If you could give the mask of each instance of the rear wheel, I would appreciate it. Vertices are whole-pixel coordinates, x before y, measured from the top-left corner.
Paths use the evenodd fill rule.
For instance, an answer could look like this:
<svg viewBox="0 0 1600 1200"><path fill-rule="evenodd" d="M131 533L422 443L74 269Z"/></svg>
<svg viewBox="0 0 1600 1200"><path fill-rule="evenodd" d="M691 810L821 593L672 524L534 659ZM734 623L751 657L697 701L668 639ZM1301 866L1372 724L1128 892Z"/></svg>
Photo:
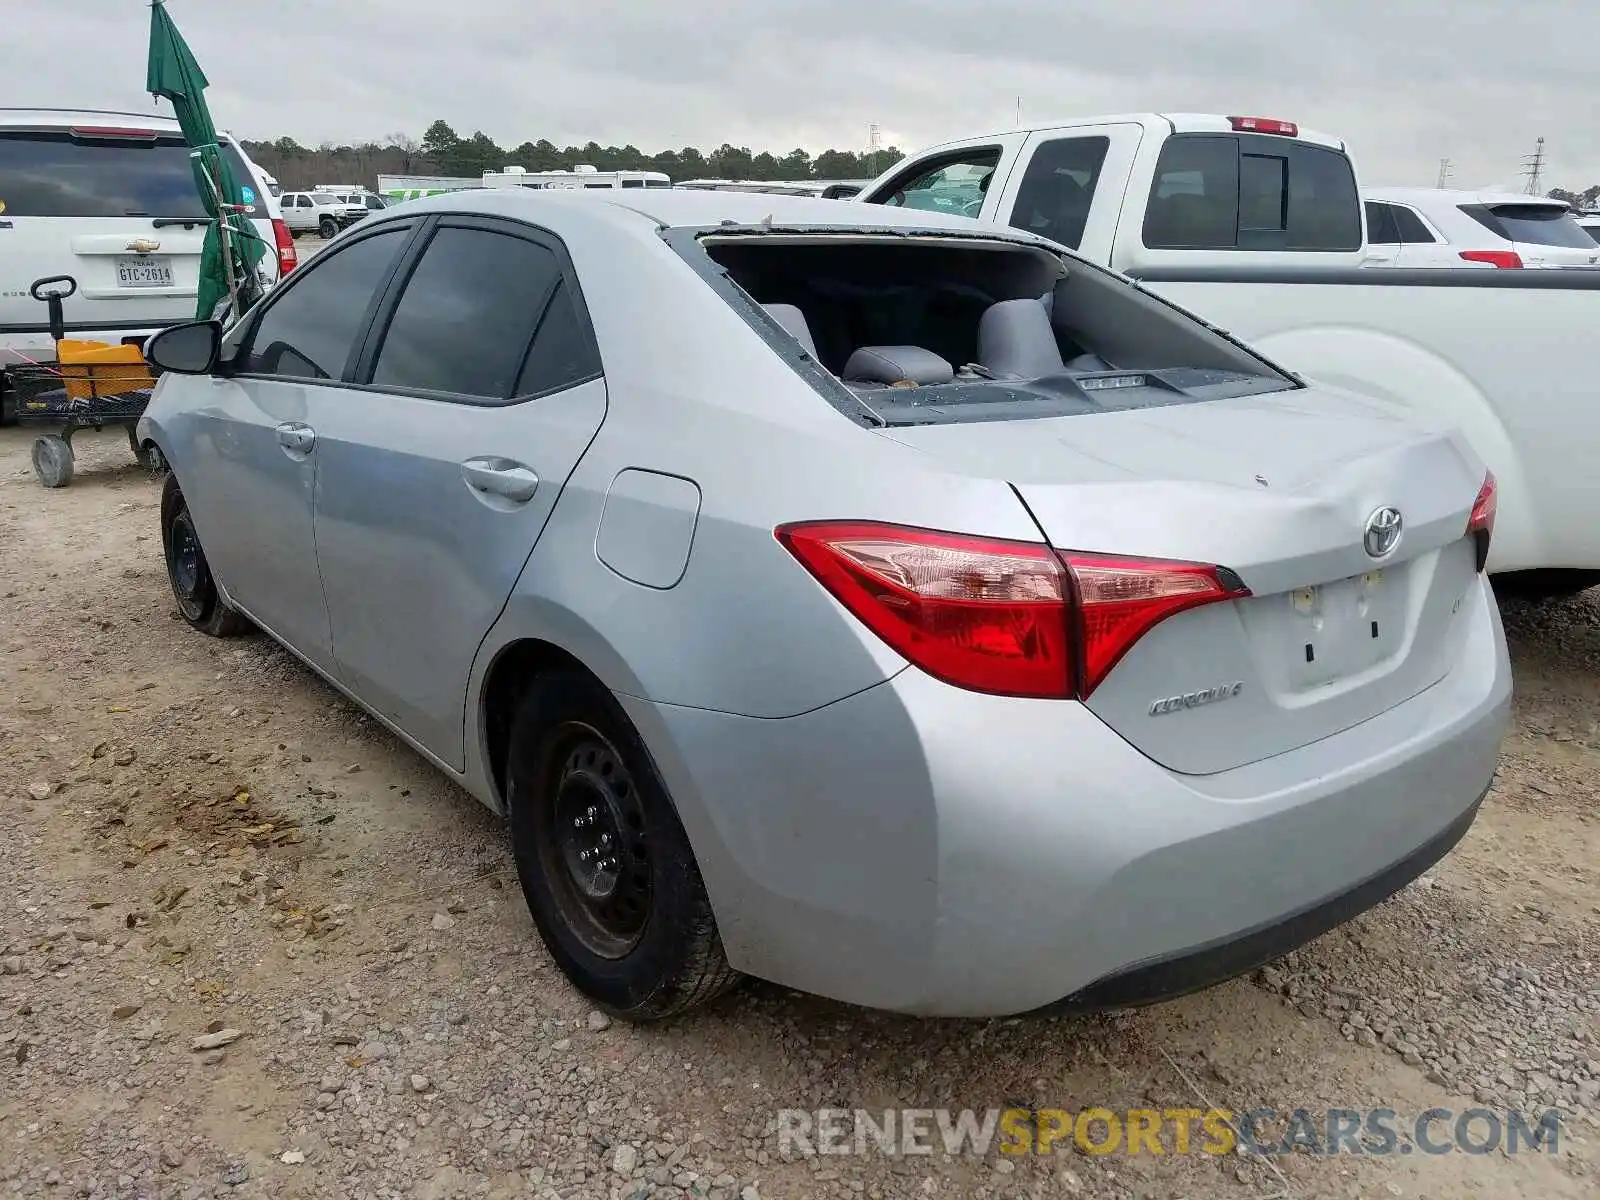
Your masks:
<svg viewBox="0 0 1600 1200"><path fill-rule="evenodd" d="M336 221L331 218L322 218L319 224L319 234L322 239L327 240L332 239L339 231L339 227Z"/></svg>
<svg viewBox="0 0 1600 1200"><path fill-rule="evenodd" d="M522 699L511 728L507 772L507 794L518 873L531 914L553 958L574 985L597 1005L626 1020L649 1021L681 1012L729 991L742 977L727 964L710 903L686 835L639 736L609 693L586 673L564 670L538 677Z"/></svg>
<svg viewBox="0 0 1600 1200"><path fill-rule="evenodd" d="M47 488L58 488L67 486L73 478L75 459L70 443L59 435L49 434L38 437L33 444L31 456L33 468L41 484Z"/></svg>
<svg viewBox="0 0 1600 1200"><path fill-rule="evenodd" d="M168 474L162 501L162 534L169 579L180 613L188 624L209 636L218 637L238 636L251 628L249 621L223 601L212 576L185 500L174 476Z"/></svg>

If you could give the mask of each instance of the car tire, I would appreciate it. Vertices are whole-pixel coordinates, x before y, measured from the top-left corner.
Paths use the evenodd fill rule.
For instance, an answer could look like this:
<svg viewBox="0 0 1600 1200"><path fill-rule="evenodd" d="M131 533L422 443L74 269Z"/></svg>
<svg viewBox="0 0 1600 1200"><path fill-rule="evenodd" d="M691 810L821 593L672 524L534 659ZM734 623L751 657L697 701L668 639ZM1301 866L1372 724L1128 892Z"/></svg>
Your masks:
<svg viewBox="0 0 1600 1200"><path fill-rule="evenodd" d="M41 485L47 488L61 488L69 485L74 475L75 457L69 441L59 435L47 434L35 439L31 452L32 466Z"/></svg>
<svg viewBox="0 0 1600 1200"><path fill-rule="evenodd" d="M248 632L252 627L249 621L223 600L210 571L184 497L174 475L168 474L163 491L161 513L162 542L169 580L181 616L190 626L212 637L232 637Z"/></svg>
<svg viewBox="0 0 1600 1200"><path fill-rule="evenodd" d="M333 218L323 218L319 224L319 236L324 240L329 240L335 237L339 231L339 225Z"/></svg>
<svg viewBox="0 0 1600 1200"><path fill-rule="evenodd" d="M726 993L743 978L727 963L710 902L685 831L639 735L608 690L579 670L558 670L537 677L522 697L512 722L507 767L507 801L518 874L529 910L553 959L577 989L599 1007L623 1020L648 1021L675 1015Z"/></svg>

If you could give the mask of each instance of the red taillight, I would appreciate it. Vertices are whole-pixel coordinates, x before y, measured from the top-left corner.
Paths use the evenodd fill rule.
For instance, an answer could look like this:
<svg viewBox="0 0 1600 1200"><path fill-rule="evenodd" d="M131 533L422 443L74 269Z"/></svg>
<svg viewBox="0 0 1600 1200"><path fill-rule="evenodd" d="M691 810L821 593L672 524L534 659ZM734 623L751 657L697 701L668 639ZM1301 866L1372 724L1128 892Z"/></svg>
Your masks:
<svg viewBox="0 0 1600 1200"><path fill-rule="evenodd" d="M125 127L72 127L70 131L73 137L92 138L125 138L154 140L160 135L153 130Z"/></svg>
<svg viewBox="0 0 1600 1200"><path fill-rule="evenodd" d="M1233 130L1237 132L1251 132L1293 137L1298 137L1298 127L1296 123L1272 118L1241 116L1232 116L1228 118Z"/></svg>
<svg viewBox="0 0 1600 1200"><path fill-rule="evenodd" d="M779 527L775 536L843 606L894 650L927 673L961 688L995 694L1048 698L1087 698L1126 651L1155 624L1184 609L1250 594L1241 584L1230 588L1219 579L1217 568L1199 564L1054 551L1044 544L993 539L870 522L805 522Z"/></svg>
<svg viewBox="0 0 1600 1200"><path fill-rule="evenodd" d="M1520 269L1524 265L1518 253L1514 251L1490 250L1460 251L1459 256L1464 261L1484 263L1503 269Z"/></svg>
<svg viewBox="0 0 1600 1200"><path fill-rule="evenodd" d="M279 274L281 279L298 266L298 255L292 234L282 219L273 219L272 224L279 262Z"/></svg>
<svg viewBox="0 0 1600 1200"><path fill-rule="evenodd" d="M1492 471L1488 471L1472 508L1466 532L1475 539L1477 569L1481 572L1485 569L1497 513L1497 483Z"/></svg>

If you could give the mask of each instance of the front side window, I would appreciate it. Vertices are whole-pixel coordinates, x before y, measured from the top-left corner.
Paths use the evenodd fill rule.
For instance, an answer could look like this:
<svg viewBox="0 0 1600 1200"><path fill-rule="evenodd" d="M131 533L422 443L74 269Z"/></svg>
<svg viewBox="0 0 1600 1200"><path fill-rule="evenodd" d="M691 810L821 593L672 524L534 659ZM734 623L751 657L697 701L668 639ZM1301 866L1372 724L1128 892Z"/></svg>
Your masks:
<svg viewBox="0 0 1600 1200"><path fill-rule="evenodd" d="M1001 154L1000 147L986 147L964 152L957 156L946 157L902 177L885 190L877 202L892 206L973 216L979 212Z"/></svg>
<svg viewBox="0 0 1600 1200"><path fill-rule="evenodd" d="M504 400L520 391L518 384L533 336L562 278L561 262L551 249L528 239L485 229L445 226L435 234L406 285L383 340L371 382L376 386Z"/></svg>
<svg viewBox="0 0 1600 1200"><path fill-rule="evenodd" d="M1075 249L1080 246L1102 168L1110 143L1106 136L1056 138L1041 144L1030 159L1012 211L1010 223L1013 227L1029 231Z"/></svg>
<svg viewBox="0 0 1600 1200"><path fill-rule="evenodd" d="M351 357L377 290L384 285L410 227L397 225L348 245L299 269L288 286L267 306L248 337L245 352L237 367L238 373L292 377L313 380L340 380Z"/></svg>

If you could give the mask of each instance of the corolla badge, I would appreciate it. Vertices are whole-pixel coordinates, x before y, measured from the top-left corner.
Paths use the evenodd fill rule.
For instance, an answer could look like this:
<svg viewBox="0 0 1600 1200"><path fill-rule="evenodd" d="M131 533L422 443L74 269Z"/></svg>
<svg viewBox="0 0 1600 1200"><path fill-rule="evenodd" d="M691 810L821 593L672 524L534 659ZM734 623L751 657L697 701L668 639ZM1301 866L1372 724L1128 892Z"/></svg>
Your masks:
<svg viewBox="0 0 1600 1200"><path fill-rule="evenodd" d="M1382 559L1392 553L1398 545L1403 531L1403 517L1399 510L1389 505L1376 510L1368 517L1363 536L1363 547L1371 558Z"/></svg>
<svg viewBox="0 0 1600 1200"><path fill-rule="evenodd" d="M1149 715L1153 717L1191 709L1238 697L1243 689L1243 681L1233 681L1210 688L1175 696L1166 697L1153 701L1149 707Z"/></svg>

